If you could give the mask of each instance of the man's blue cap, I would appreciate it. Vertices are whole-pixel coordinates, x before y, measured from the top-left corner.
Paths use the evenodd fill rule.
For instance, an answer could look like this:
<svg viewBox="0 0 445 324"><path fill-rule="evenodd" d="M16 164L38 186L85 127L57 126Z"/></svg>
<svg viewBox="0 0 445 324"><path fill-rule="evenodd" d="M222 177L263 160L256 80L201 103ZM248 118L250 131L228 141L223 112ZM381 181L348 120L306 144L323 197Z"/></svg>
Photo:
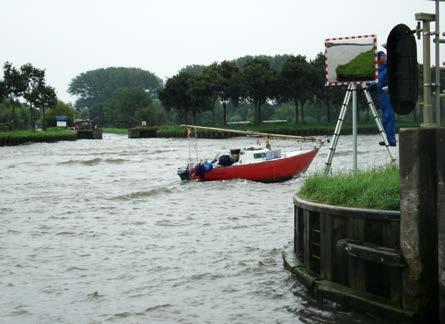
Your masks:
<svg viewBox="0 0 445 324"><path fill-rule="evenodd" d="M381 56L386 55L384 51L378 51L377 54L378 59L380 59Z"/></svg>

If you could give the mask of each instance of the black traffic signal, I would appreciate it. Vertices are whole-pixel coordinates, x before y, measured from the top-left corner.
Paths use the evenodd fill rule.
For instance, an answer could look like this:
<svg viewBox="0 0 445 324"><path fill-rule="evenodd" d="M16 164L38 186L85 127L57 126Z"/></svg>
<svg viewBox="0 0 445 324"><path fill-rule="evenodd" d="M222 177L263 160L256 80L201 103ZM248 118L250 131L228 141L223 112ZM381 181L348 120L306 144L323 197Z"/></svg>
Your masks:
<svg viewBox="0 0 445 324"><path fill-rule="evenodd" d="M416 105L419 89L417 54L416 42L412 30L407 26L403 24L399 24L392 29L387 39L387 55L388 87L390 100L395 112L401 115L406 115L413 111Z"/></svg>

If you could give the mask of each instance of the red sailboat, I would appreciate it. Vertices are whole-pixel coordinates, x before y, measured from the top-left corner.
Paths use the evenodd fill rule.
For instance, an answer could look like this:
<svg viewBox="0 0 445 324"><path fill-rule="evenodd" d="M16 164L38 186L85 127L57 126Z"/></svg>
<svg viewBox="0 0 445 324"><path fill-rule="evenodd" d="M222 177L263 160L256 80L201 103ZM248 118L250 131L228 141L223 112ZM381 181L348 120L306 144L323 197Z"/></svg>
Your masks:
<svg viewBox="0 0 445 324"><path fill-rule="evenodd" d="M268 182L274 182L286 180L296 176L305 171L310 165L324 141L322 138L295 136L223 129L189 125L183 125L188 128L188 133L191 134L191 129L202 129L265 137L265 146L256 145L248 147L231 149L225 149L220 151L213 160L205 161L194 164L190 162L185 168L178 168L178 176L183 180L207 181L237 179L244 179L253 181ZM299 150L288 152L283 152L279 149L271 149L268 139L273 137L278 138L296 139L300 141L315 141L319 143L318 147L307 150Z"/></svg>

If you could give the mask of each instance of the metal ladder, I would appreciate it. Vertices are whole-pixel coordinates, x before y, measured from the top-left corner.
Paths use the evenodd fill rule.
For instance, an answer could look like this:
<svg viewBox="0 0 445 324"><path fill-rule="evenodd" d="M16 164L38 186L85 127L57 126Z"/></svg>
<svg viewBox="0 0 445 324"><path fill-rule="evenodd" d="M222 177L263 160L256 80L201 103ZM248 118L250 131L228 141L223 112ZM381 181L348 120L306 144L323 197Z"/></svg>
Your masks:
<svg viewBox="0 0 445 324"><path fill-rule="evenodd" d="M327 159L325 163L325 174L329 174L331 171L332 162L338 142L342 126L346 112L347 108L349 104L352 93L352 91L356 91L354 86L356 85L350 84L347 89L336 126L334 132L329 149L329 153ZM369 92L367 88L361 88L364 94L369 108L371 112L380 134L382 138L391 160L391 162L396 161L392 153L383 128L381 121L379 117L373 101Z"/></svg>

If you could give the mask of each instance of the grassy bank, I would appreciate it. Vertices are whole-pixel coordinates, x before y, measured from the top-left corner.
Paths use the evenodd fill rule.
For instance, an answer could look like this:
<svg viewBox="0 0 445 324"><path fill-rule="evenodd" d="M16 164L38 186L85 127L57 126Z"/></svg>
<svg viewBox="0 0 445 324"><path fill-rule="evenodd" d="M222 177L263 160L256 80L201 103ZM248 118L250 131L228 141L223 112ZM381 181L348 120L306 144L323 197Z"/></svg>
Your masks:
<svg viewBox="0 0 445 324"><path fill-rule="evenodd" d="M9 132L4 133L0 133L0 145L15 145L22 144L28 142L51 142L63 140L77 140L77 135L75 131L68 129L50 128L46 131L39 131L25 130Z"/></svg>
<svg viewBox="0 0 445 324"><path fill-rule="evenodd" d="M389 166L368 171L360 171L355 174L351 173L347 173L327 176L321 174L312 176L306 179L304 184L298 193L300 197L310 201L339 206L391 210L400 210L400 183L399 170L397 166L391 164Z"/></svg>
<svg viewBox="0 0 445 324"><path fill-rule="evenodd" d="M260 132L281 134L294 135L326 135L331 136L337 123L321 123L315 124L311 123L305 124L271 123L265 123L261 125L215 125L206 125L210 127L227 128L227 129L256 131ZM156 126L144 128L143 129L156 130L156 137L166 138L175 137L186 137L186 129L178 125L167 125L165 126ZM358 132L362 134L377 134L378 130L374 122L367 123L358 124ZM221 138L221 132L200 130L197 132L198 137L213 138ZM128 128L103 128L103 133L128 134ZM352 125L348 123L343 124L341 135L352 134ZM401 123L397 123L398 128L418 127L420 123L408 122ZM235 136L230 134L225 134L229 136Z"/></svg>
<svg viewBox="0 0 445 324"><path fill-rule="evenodd" d="M127 135L128 133L128 128L102 128L103 133L121 134L123 134Z"/></svg>
<svg viewBox="0 0 445 324"><path fill-rule="evenodd" d="M255 131L271 133L293 135L332 135L336 125L335 123L305 124L298 124L270 123L272 124L252 125L229 125L225 126L219 125L210 127L228 128L229 129ZM157 132L157 137L185 137L186 133L184 128L179 126L160 126ZM362 134L377 134L378 130L375 123L363 123L358 125L358 132ZM352 134L352 125L347 123L343 124L341 135ZM419 127L419 123L407 122L397 124L398 129L399 128ZM198 137L212 137L212 131L198 131Z"/></svg>

